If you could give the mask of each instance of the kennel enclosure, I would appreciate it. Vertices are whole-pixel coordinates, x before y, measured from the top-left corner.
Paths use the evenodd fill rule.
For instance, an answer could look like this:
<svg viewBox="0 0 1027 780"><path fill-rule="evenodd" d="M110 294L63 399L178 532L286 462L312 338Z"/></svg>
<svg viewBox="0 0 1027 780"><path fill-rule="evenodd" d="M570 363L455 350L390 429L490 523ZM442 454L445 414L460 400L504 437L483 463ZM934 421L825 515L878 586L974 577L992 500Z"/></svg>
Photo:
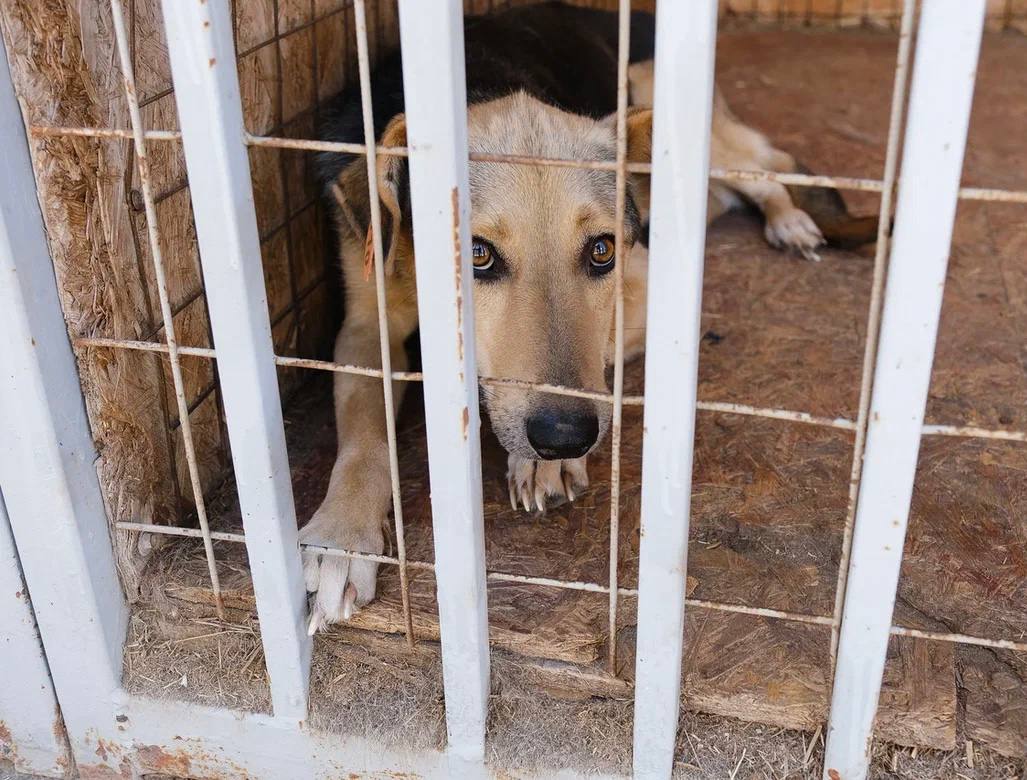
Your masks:
<svg viewBox="0 0 1027 780"><path fill-rule="evenodd" d="M915 4L905 3L885 173L881 180L776 176L794 184L829 183L882 194L882 214L898 180L895 238L878 243L859 416L854 421L696 398L709 115L717 9L713 3L659 6L651 253L688 261L651 265L638 587L626 588L618 581L616 529L607 582L569 583L486 571L470 288L465 255L469 246L460 7L403 2L399 19L407 65L410 150L375 149L373 136L353 151L366 154L372 171L376 154L410 154L419 277L424 373L391 377L385 348L382 367L339 367L298 353L299 324L276 331L275 316L309 302L316 312L328 310L331 297L305 298L297 267L313 250L294 244L317 233L303 227L302 184L290 191L290 165L317 146L302 119L289 138L285 106L273 106L263 128L244 124L244 91L242 30L224 2L164 4L173 86L145 117L141 99L146 71L130 46L138 9L115 1L110 19L120 65L107 87L126 90L116 122L83 114L75 127L30 120L31 138L107 139L132 179L117 193L136 208L137 229L108 234L140 241L153 276L150 329L133 323L102 337L71 327L79 367L67 344L68 302L55 288L50 262L58 219L47 213L46 179L33 172L12 89L4 95L5 131L18 142L10 179L21 184L3 195L7 268L19 281L4 288L5 331L17 335L5 349L4 401L5 439L17 443L3 455L3 494L76 763L121 771L276 776L414 767L423 774L482 771L489 682L487 582L509 575L533 585L587 589L609 599L609 634L614 648L619 598L638 598L635 686L635 771L640 776L668 776L673 767L685 608L720 608L789 619L793 612L688 601L685 574L695 408L817 424L855 432L853 483L835 612L812 621L829 627L838 662L824 774L858 778L864 771L889 633L1024 652L1022 637L982 637L892 626L891 615L921 434L1024 441L1020 431L922 424L957 197L1023 203L1023 192L958 188L985 4L927 2L921 12L900 177L898 150ZM378 750L367 742L305 730L310 650L280 396L292 389L275 367L368 373L424 385L438 603L449 749L447 754ZM140 531L202 538L219 600L213 541L245 542L270 686L271 713L254 715L138 697L121 688L121 640L128 615L121 589L134 587ZM138 408L131 383L149 372L154 382L144 397L168 410L156 426L144 412L130 430L148 429L167 454L156 477L128 454L94 467L97 420L126 424L113 410ZM191 197L205 303L210 319L189 310L200 298L172 275L191 228L162 226L157 200L175 188L154 181L155 160L182 145L190 186L165 197ZM209 531L205 506L218 466L201 460L229 442L244 534ZM145 479L160 486L138 495L191 495L198 529L161 524L183 511L177 505L113 504L101 487ZM280 233L261 230L260 149L282 154L268 165L282 185ZM107 407L85 420L78 375L103 370L118 373ZM357 67L366 89L371 59L367 7L353 4ZM316 2L297 25L312 47L297 74L320 62ZM651 168L625 159L623 120L617 161L583 163L616 171L621 199L627 175ZM614 530L619 509L619 433L615 424L610 495ZM641 395L625 394L623 368L615 369L613 408L641 405ZM253 261L277 239L286 261L261 268ZM112 362L83 370L82 350L108 350ZM398 500L396 556L382 559L406 571ZM272 37L280 39L291 9L274 5ZM40 181L50 243L35 207L34 179ZM169 379L154 376L153 353L167 354ZM58 490L38 490L40 473L56 475ZM115 556L107 539L107 513L114 522ZM53 722L53 703L46 702L38 722ZM622 41L620 116L626 106ZM284 289L287 302L276 312L272 292ZM375 248L377 284L382 282L380 238ZM318 93L317 76L296 92ZM407 604L402 618L409 636L413 623ZM718 177L765 175L714 170ZM138 364L120 365L121 355L138 355ZM108 289L123 292L116 273ZM65 167L64 187L76 181Z"/></svg>

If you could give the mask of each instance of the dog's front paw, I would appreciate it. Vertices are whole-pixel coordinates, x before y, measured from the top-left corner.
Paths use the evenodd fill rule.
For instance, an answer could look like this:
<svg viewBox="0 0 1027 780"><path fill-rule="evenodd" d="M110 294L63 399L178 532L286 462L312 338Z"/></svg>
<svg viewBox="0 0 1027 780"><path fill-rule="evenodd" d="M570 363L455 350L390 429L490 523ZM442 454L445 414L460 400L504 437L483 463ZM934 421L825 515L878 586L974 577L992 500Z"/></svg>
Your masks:
<svg viewBox="0 0 1027 780"><path fill-rule="evenodd" d="M817 261L821 260L816 250L826 243L821 230L806 212L797 208L788 208L766 216L765 237L769 244L778 249L799 251L806 259Z"/></svg>
<svg viewBox="0 0 1027 780"><path fill-rule="evenodd" d="M575 499L589 484L585 457L571 460L550 460L536 461L509 454L507 477L511 505L516 511L519 501L528 513L535 509L541 512Z"/></svg>
<svg viewBox="0 0 1027 780"><path fill-rule="evenodd" d="M304 576L307 592L314 594L311 599L309 631L311 635L331 624L349 619L354 611L374 600L376 589L377 562L323 553L306 548L303 552ZM300 543L380 555L385 547L381 522L355 524L347 520L326 502L300 531Z"/></svg>

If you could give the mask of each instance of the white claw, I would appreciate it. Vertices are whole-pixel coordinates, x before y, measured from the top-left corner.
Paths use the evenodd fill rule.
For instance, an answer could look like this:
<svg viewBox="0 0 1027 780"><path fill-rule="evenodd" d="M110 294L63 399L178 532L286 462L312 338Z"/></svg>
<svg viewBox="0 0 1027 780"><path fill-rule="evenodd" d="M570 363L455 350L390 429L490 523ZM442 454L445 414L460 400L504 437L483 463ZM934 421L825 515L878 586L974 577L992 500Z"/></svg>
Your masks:
<svg viewBox="0 0 1027 780"><path fill-rule="evenodd" d="M313 636L323 627L324 617L319 607L314 607L311 613L308 625L307 632L309 636Z"/></svg>
<svg viewBox="0 0 1027 780"><path fill-rule="evenodd" d="M562 481L565 494L569 502L574 502L576 495L573 489L572 480L567 472L562 474Z"/></svg>
<svg viewBox="0 0 1027 780"><path fill-rule="evenodd" d="M516 510L520 507L527 513L546 513L550 499L575 501L589 484L585 458L559 461L535 461L513 455L509 455L507 476L511 507Z"/></svg>
<svg viewBox="0 0 1027 780"><path fill-rule="evenodd" d="M352 582L348 582L345 587L343 595L342 610L342 618L347 621L351 618L354 611L354 603L357 599L358 593L356 588Z"/></svg>

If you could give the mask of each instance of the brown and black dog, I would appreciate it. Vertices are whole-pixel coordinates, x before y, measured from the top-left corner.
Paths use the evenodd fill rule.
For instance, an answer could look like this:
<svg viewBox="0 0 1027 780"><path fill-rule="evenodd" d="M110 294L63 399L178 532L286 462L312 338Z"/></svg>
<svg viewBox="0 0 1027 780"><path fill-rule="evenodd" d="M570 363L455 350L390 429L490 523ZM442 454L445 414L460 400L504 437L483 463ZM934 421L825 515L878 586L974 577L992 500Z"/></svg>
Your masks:
<svg viewBox="0 0 1027 780"><path fill-rule="evenodd" d="M614 256L615 174L608 171L471 162L469 175L472 218L476 352L481 375L607 391L606 370L612 354L613 268L623 262L627 360L640 355L644 347L648 180L630 177L624 228L626 258ZM465 21L469 151L610 162L616 157L616 15L549 2ZM507 451L510 502L542 510L548 502L571 500L587 485L586 456L604 436L612 416L609 404L494 385L481 391L493 432ZM342 373L334 375L338 451L325 500L301 533L303 542L381 554L392 497L381 381ZM323 153L318 161L335 215L346 290L345 320L335 344L336 362L381 367L375 282L364 281L365 245L370 217L365 162L352 156ZM858 244L874 239L877 220L852 218L835 190L795 189L764 182L711 183L708 220L743 202L757 206L765 217L765 236L772 245L814 258L823 243ZM393 367L400 371L408 366L404 343L418 326L408 171L406 158L383 156L378 159L378 187L383 208L387 311ZM375 596L377 563L311 553L305 557L306 584L314 597L310 630L344 619ZM733 116L718 92L712 127L711 164L715 167L793 172L799 169L793 158ZM654 22L650 14L632 14L628 155L631 160L649 160ZM386 146L406 145L400 53L379 67L372 80L376 137ZM321 131L326 140L356 142L364 140L358 93L340 95ZM399 405L405 383L395 383L395 403Z"/></svg>

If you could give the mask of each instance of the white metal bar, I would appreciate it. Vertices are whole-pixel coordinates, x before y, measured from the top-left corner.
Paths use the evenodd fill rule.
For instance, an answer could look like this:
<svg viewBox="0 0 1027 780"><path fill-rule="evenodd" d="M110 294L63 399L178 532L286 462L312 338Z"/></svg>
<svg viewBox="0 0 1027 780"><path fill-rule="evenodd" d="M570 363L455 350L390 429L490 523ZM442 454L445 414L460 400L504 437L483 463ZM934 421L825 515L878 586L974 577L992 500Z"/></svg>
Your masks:
<svg viewBox="0 0 1027 780"><path fill-rule="evenodd" d="M833 669L836 660L841 614L846 586L852 534L863 462L865 440L883 299L889 245L889 226L899 159L901 125L906 102L906 94L916 0L904 0L894 78L883 178L885 183L881 197L867 329L861 373L861 381L855 439L850 474L848 502L844 526L833 613L835 620L831 634L830 656Z"/></svg>
<svg viewBox="0 0 1027 780"><path fill-rule="evenodd" d="M865 778L901 562L948 261L984 15L984 0L929 0L921 10L890 267L888 272L865 453L842 621L825 759L824 778L850 780Z"/></svg>
<svg viewBox="0 0 1027 780"><path fill-rule="evenodd" d="M260 251L233 40L229 3L164 0L163 11L191 194L226 419L275 715L302 720L306 714L311 641L306 632L306 603L294 505Z"/></svg>
<svg viewBox="0 0 1027 780"><path fill-rule="evenodd" d="M121 692L115 697L116 710L124 721L115 739L104 744L117 760L129 763L139 777L166 774L170 769L185 776L201 778L249 778L253 780L281 780L347 777L396 777L406 773L427 780L485 780L492 777L486 770L477 772L455 769L452 761L438 751L407 748L401 745L384 745L370 737L350 733L346 737L263 715L170 700L154 700Z"/></svg>
<svg viewBox="0 0 1027 780"><path fill-rule="evenodd" d="M36 619L69 732L80 737L104 718L102 707L120 683L122 647L128 614L118 579L95 465L96 455L86 416L74 358L60 306L56 282L38 202L31 161L3 41L0 36L0 212L0 465L0 486L22 569L33 596ZM90 755L73 736L76 760Z"/></svg>
<svg viewBox="0 0 1027 780"><path fill-rule="evenodd" d="M646 396L644 418L633 761L635 778L670 778L673 767L679 705L695 420L707 195L717 17L717 0L683 3L661 3L657 5L650 225L645 378Z"/></svg>
<svg viewBox="0 0 1027 780"><path fill-rule="evenodd" d="M416 263L416 273L437 580L449 751L469 761L480 761L484 754L484 731L489 689L489 669L478 402L472 296L473 277L468 256L470 218L462 3L458 0L430 3L419 0L401 0L399 7Z"/></svg>
<svg viewBox="0 0 1027 780"><path fill-rule="evenodd" d="M2 495L0 495L0 649L0 725L0 762L7 760L17 772L62 775L70 763L69 751L48 665L46 661L31 604L28 590L22 578L20 565Z"/></svg>

